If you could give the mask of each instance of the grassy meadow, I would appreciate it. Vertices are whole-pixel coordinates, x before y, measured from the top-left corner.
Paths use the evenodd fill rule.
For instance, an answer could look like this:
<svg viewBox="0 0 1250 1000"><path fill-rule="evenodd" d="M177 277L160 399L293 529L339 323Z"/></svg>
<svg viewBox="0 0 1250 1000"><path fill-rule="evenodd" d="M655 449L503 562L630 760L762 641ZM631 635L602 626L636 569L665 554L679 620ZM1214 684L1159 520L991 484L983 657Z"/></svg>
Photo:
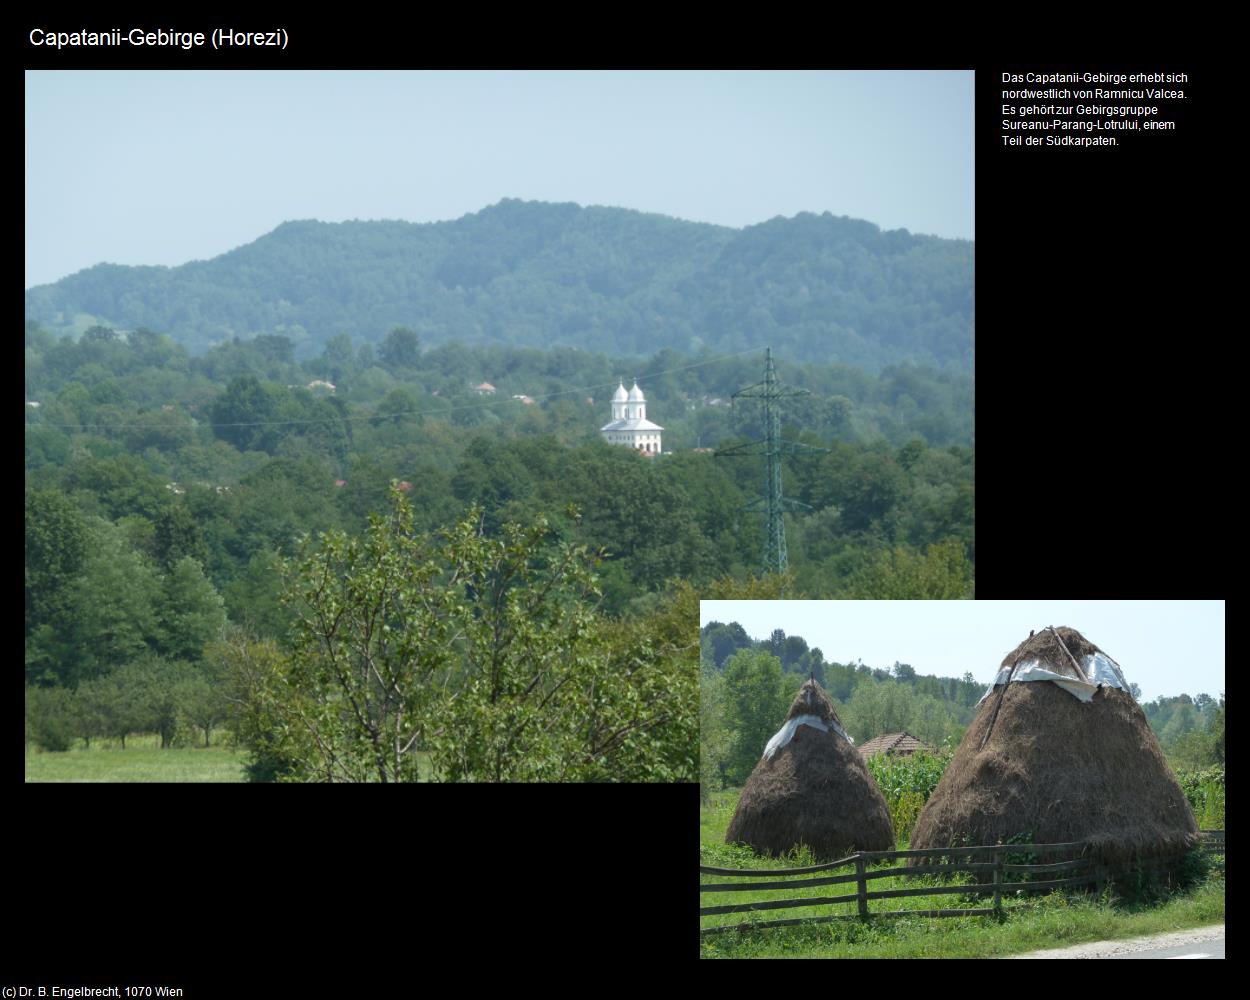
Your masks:
<svg viewBox="0 0 1250 1000"><path fill-rule="evenodd" d="M127 738L125 750L117 740L93 740L89 748L79 745L65 752L44 752L27 743L25 751L25 782L244 782L244 753L216 738L209 747L197 746L161 749L159 736L155 734L137 734Z"/></svg>
<svg viewBox="0 0 1250 1000"><path fill-rule="evenodd" d="M1002 897L1005 916L1001 922L989 917L943 918L893 917L863 922L854 918L804 926L727 932L700 938L701 957L994 957L1097 940L1129 937L1219 923L1224 920L1224 881L1222 872L1213 872L1199 888L1155 905L1114 903L1108 893L1098 897L1054 893L1044 896ZM817 863L804 848L782 859L759 858L746 848L722 842L741 790L714 793L700 812L701 864L743 869L803 867ZM855 902L798 909L701 917L701 928L803 916L856 915ZM854 883L799 890L790 895L774 891L700 894L703 906L792 898L835 896L854 893ZM991 906L990 898L952 894L940 897L911 897L869 901L870 911ZM921 887L931 880L901 877L870 882L870 891ZM700 883L743 882L741 878L701 875ZM950 885L972 876L957 875L939 884ZM896 849L907 849L906 839L901 839ZM870 871L895 865L869 866Z"/></svg>
<svg viewBox="0 0 1250 1000"><path fill-rule="evenodd" d="M195 746L160 749L160 737L155 734L137 734L127 738L124 751L117 740L93 740L89 748L80 744L65 752L45 752L28 743L25 749L25 782L242 782L246 780L244 769L246 753L228 745L224 733L215 733L209 747ZM418 758L422 781L432 779L428 753L419 753Z"/></svg>

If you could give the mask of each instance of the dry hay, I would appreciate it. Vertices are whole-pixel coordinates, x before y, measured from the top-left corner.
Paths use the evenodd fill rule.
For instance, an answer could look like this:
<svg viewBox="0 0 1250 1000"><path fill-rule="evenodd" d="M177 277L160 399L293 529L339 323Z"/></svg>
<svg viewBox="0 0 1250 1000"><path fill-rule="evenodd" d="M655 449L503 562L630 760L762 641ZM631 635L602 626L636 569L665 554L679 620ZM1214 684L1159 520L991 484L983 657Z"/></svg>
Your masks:
<svg viewBox="0 0 1250 1000"><path fill-rule="evenodd" d="M791 705L786 717L786 721L805 715L817 715L824 723L841 725L832 701L818 682L813 678L803 684Z"/></svg>
<svg viewBox="0 0 1250 1000"><path fill-rule="evenodd" d="M1077 673L1069 656L1064 651L1064 647L1083 666L1083 657L1102 651L1076 630L1065 626L1060 626L1053 629L1043 629L1025 640L1003 659L1001 666L1009 668L1013 663L1038 660L1045 669L1077 678ZM1056 634L1062 642L1056 641Z"/></svg>
<svg viewBox="0 0 1250 1000"><path fill-rule="evenodd" d="M745 843L761 854L778 855L805 843L815 857L826 859L843 856L855 850L890 850L895 846L894 834L886 802L856 748L839 734L800 725L787 745L777 750L770 759L760 759L745 786L726 834L726 843ZM831 700L815 680L805 682L787 714L787 720L809 714L820 716L823 722L840 724Z"/></svg>
<svg viewBox="0 0 1250 1000"><path fill-rule="evenodd" d="M1049 681L999 684L984 702L919 818L910 841L913 849L1001 843L1028 831L1034 843L1090 842L1094 856L1109 862L1182 854L1197 844L1198 834L1193 814L1140 707L1128 692L1102 686L1086 704ZM1024 642L1004 659L1003 666L1038 658L1048 670L1075 676L1074 667L1050 631L1044 630ZM1074 630L1061 627L1056 631L1077 661L1099 649Z"/></svg>

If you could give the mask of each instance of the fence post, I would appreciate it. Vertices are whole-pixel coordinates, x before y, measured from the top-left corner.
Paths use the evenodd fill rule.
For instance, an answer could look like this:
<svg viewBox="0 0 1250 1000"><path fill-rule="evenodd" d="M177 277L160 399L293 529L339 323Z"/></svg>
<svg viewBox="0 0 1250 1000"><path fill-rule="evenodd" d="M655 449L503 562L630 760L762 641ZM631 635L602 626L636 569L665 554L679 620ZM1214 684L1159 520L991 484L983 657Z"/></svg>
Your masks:
<svg viewBox="0 0 1250 1000"><path fill-rule="evenodd" d="M865 863L862 855L857 854L856 859L858 910L860 918L866 918L868 915L866 894L867 890L865 874Z"/></svg>
<svg viewBox="0 0 1250 1000"><path fill-rule="evenodd" d="M993 872L992 876L994 880L995 888L993 899L993 906L996 917L1001 918L1002 914L1001 901L1001 885L1003 874L1001 860L1001 852L995 851L993 855Z"/></svg>

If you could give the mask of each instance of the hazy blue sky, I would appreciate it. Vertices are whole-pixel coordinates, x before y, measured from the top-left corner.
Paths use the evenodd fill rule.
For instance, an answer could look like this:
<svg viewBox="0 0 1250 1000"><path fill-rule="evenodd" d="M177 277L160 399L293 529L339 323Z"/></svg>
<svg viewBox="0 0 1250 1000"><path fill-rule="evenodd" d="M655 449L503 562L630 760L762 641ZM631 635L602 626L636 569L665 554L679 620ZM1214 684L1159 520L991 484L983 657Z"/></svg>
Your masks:
<svg viewBox="0 0 1250 1000"><path fill-rule="evenodd" d="M967 671L988 686L1004 657L1033 631L1049 625L1074 627L1118 662L1129 682L1139 684L1144 701L1162 696L1207 693L1216 698L1225 690L1224 631L1224 602L1008 601L781 601L777 602L703 601L700 623L737 621L752 638L764 638L777 628L800 636L821 649L826 661L847 662L859 660L871 667L891 668L895 661L911 664L920 674L961 677Z"/></svg>
<svg viewBox="0 0 1250 1000"><path fill-rule="evenodd" d="M48 282L99 262L172 265L212 257L257 238L287 219L399 219L422 222L459 218L506 197L616 206L737 227L807 211L854 216L891 229L973 238L973 72L692 71L324 72L31 71L26 74L26 286Z"/></svg>

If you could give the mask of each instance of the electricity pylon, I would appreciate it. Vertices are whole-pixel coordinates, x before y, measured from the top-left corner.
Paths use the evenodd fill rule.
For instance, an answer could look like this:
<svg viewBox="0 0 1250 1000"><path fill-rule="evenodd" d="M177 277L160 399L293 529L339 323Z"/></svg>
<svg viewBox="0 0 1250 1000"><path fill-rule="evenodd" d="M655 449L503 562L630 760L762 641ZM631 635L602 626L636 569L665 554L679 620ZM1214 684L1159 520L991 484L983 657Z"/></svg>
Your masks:
<svg viewBox="0 0 1250 1000"><path fill-rule="evenodd" d="M716 452L717 457L738 457L763 453L765 460L765 488L763 494L741 509L749 511L765 511L765 545L764 572L781 573L786 570L788 563L783 518L783 510L812 509L807 505L784 497L782 491L781 454L808 451L822 452L826 449L783 440L780 433L780 412L779 401L783 398L810 395L808 390L781 387L776 375L771 348L766 350L766 368L764 381L735 392L731 399L750 398L764 399L765 440L752 442Z"/></svg>

